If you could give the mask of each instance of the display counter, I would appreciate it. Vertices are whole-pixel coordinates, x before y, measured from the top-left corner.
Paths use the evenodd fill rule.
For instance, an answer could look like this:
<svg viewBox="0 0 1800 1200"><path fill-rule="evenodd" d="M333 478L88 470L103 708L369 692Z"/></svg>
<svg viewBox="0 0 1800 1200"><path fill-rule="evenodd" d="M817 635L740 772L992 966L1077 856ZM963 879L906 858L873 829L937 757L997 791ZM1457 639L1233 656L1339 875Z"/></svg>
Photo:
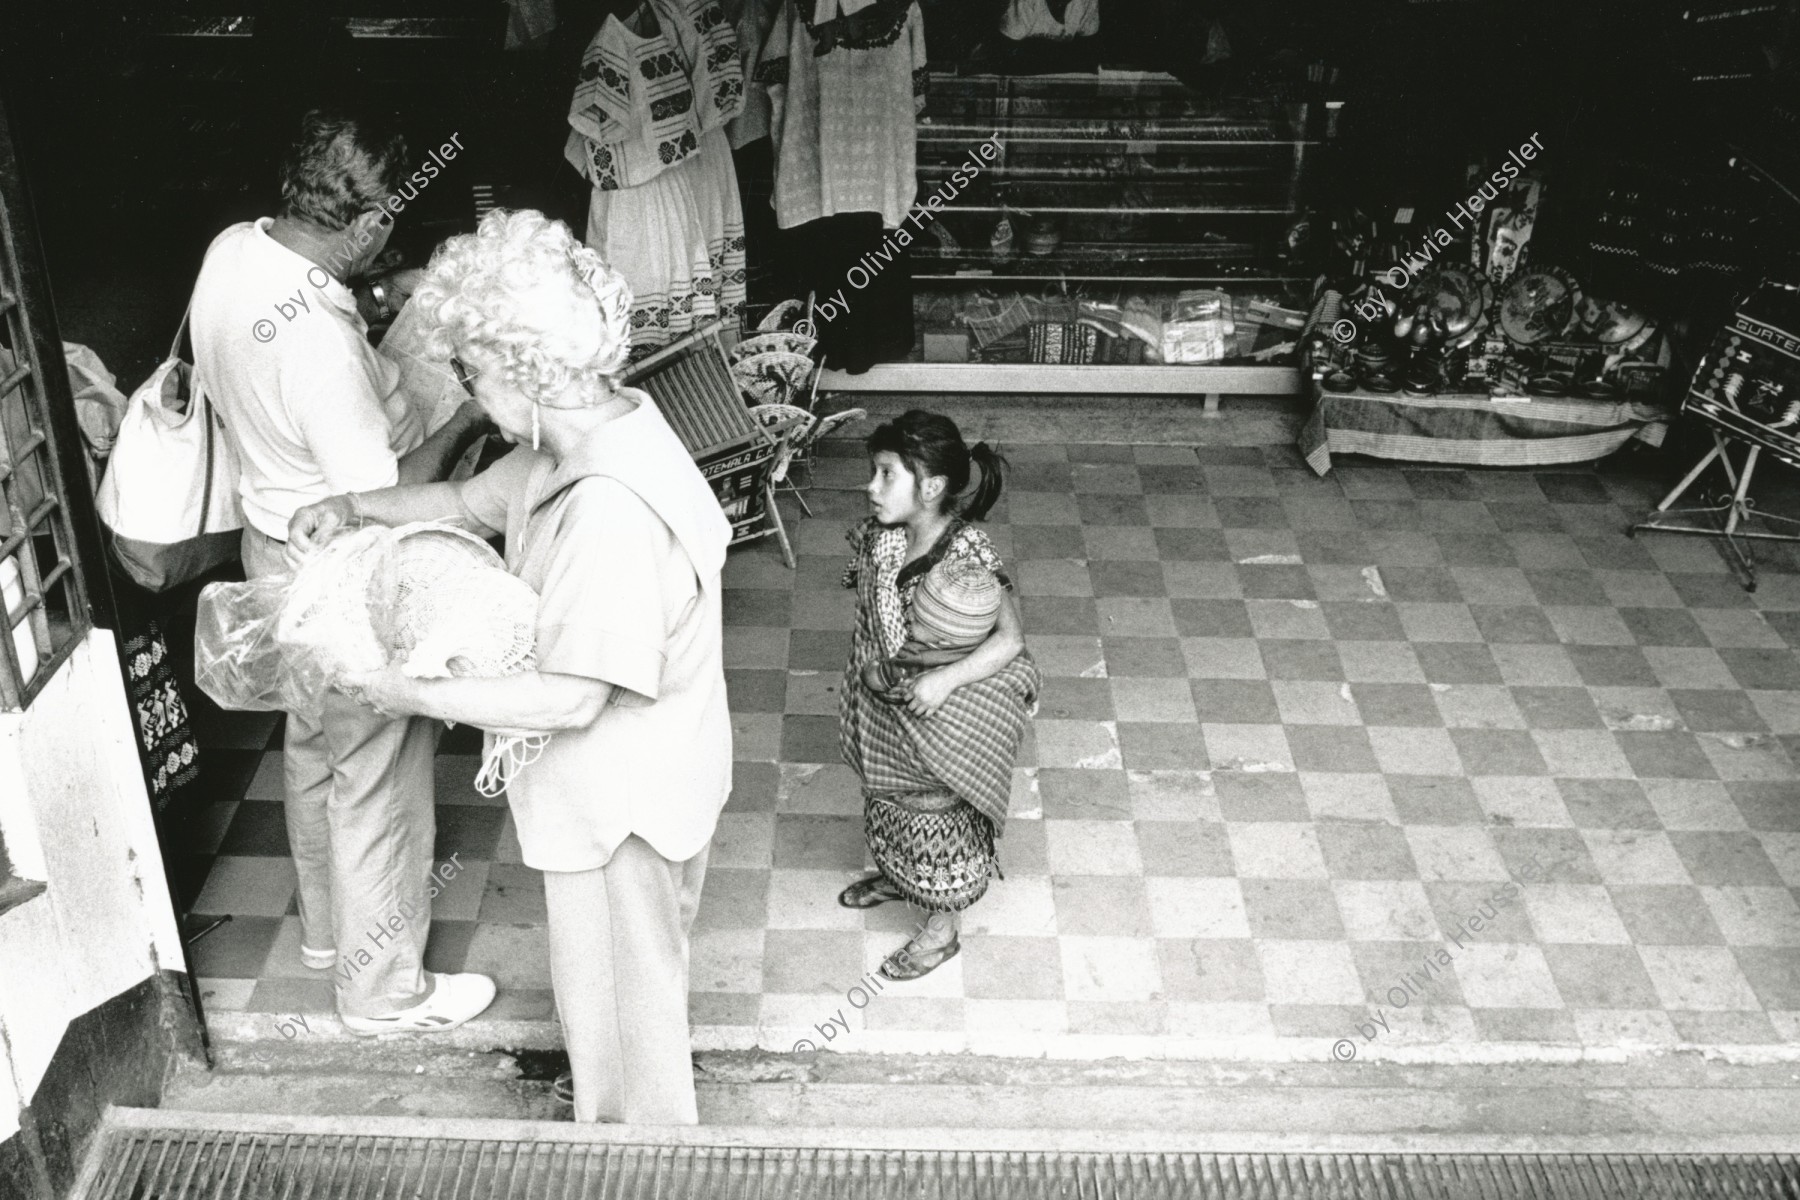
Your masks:
<svg viewBox="0 0 1800 1200"><path fill-rule="evenodd" d="M1474 466L1532 467L1589 461L1605 457L1635 439L1659 447L1673 415L1669 408L1640 401L1531 396L1497 398L1482 394L1433 394L1379 393L1361 389L1334 393L1314 384L1312 413L1300 432L1299 447L1309 466L1321 476L1331 470L1333 454L1354 453L1389 459Z"/></svg>

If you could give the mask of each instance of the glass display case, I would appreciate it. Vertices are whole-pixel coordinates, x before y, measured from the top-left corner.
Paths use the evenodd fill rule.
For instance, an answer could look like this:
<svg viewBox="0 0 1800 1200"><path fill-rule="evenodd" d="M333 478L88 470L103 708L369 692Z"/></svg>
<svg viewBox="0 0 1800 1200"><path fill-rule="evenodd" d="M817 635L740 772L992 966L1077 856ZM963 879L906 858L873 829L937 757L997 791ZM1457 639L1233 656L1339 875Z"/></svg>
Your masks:
<svg viewBox="0 0 1800 1200"><path fill-rule="evenodd" d="M918 133L919 219L909 222L917 338L912 362L881 365L859 377L833 373L827 384L842 390L1149 392L1205 395L1211 407L1220 393L1296 393L1296 347L1309 282L1286 265L1287 240L1299 208L1309 145L1305 105L1268 100L1218 100L1201 96L1164 73L1102 70L1096 73L1022 76L932 73Z"/></svg>

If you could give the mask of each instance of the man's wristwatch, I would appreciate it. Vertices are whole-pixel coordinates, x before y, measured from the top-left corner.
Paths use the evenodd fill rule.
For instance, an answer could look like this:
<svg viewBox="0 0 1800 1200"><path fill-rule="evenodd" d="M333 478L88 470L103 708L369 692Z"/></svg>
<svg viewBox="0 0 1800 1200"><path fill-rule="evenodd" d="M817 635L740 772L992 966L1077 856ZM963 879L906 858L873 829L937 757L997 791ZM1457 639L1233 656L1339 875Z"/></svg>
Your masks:
<svg viewBox="0 0 1800 1200"><path fill-rule="evenodd" d="M370 292L376 306L378 314L381 319L390 319L396 315L388 302L388 290L381 281L374 281L370 283Z"/></svg>

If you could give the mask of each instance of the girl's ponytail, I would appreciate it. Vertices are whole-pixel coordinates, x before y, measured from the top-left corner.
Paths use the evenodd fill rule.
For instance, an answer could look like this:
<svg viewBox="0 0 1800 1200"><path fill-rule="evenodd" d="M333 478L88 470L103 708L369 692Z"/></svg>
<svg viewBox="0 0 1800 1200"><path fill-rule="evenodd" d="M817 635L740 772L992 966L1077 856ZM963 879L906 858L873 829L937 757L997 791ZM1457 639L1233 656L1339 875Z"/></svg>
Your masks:
<svg viewBox="0 0 1800 1200"><path fill-rule="evenodd" d="M960 508L960 516L971 521L982 520L998 500L1003 490L1006 459L983 440L969 449L969 457L972 463L980 468L980 480L967 501Z"/></svg>

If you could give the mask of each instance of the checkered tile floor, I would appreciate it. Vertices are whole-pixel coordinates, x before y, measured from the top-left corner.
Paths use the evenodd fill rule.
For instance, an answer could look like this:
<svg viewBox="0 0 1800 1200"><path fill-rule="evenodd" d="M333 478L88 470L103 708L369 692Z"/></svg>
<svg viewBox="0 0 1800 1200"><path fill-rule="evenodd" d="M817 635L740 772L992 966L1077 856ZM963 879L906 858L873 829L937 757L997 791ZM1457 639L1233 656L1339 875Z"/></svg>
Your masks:
<svg viewBox="0 0 1800 1200"><path fill-rule="evenodd" d="M698 1045L1008 1053L1322 1056L1341 1038L1361 1057L1502 1058L1598 1047L1800 1044L1800 573L1782 556L1747 595L1707 540L1622 534L1659 494L1659 481L1588 469L1548 472L1407 469L1351 459L1320 480L1288 449L1020 445L992 535L1019 579L1029 642L1047 678L1041 708L1015 775L1014 815L1001 846L1006 877L968 914L962 954L921 982L855 990L917 918L899 906L852 913L833 898L865 865L855 780L838 759L834 713L852 606L837 583L863 466L852 444L821 464L814 519L790 523L800 567L789 572L768 543L734 552L727 569L726 646L736 736L737 786L719 829L694 942L692 1013ZM301 965L273 753L240 804L216 806L217 858L190 922L236 917L194 945L211 1010L328 1011L329 985ZM541 880L521 864L507 809L472 792L470 744L453 736L439 762L439 851L467 868L438 901L429 966L493 972L503 985L497 1018L550 1015Z"/></svg>

